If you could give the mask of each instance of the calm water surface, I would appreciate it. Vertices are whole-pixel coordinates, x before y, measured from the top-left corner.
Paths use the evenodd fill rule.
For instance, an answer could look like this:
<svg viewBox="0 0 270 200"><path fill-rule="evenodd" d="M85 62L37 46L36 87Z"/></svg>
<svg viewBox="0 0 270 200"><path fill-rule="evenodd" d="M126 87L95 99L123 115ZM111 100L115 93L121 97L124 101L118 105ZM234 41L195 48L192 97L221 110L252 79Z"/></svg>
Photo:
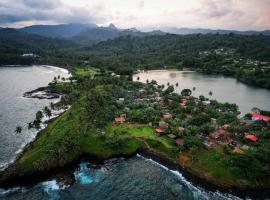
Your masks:
<svg viewBox="0 0 270 200"><path fill-rule="evenodd" d="M166 87L168 82L174 85L179 82L179 86L175 88L176 92L181 92L183 89L188 88L192 90L194 86L196 89L192 94L196 96L203 95L212 99L217 99L218 101L225 102L235 103L238 105L241 112L244 113L250 112L253 107L257 107L263 109L270 110L270 90L254 87L248 86L240 82L233 78L226 77L213 75L206 75L194 72L188 71L176 71L157 70L151 71L144 72L134 75L133 79L137 81L137 77L141 77L139 81L144 82L148 79L149 81L156 80L160 84L164 84ZM213 94L210 98L209 93L211 90Z"/></svg>
<svg viewBox="0 0 270 200"><path fill-rule="evenodd" d="M1 93L0 103L0 167L11 161L23 146L34 138L37 132L33 130L31 131L27 130L26 125L29 122L33 121L35 117L35 113L49 104L53 100L44 100L25 98L22 97L24 92L36 89L42 86L46 86L53 80L54 76L68 77L69 75L66 70L60 68L45 66L31 66L26 67L0 67L0 95ZM17 125L24 126L23 132L17 135L14 131Z"/></svg>

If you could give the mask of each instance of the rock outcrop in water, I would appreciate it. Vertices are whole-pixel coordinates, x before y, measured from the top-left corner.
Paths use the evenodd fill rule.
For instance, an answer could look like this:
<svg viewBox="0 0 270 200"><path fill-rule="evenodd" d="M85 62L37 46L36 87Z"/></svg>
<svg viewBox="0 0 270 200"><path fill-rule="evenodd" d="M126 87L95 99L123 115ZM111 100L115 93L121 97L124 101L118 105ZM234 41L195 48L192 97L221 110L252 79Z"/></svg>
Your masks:
<svg viewBox="0 0 270 200"><path fill-rule="evenodd" d="M24 93L23 97L30 98L47 99L55 99L60 98L61 94L53 92L49 89L46 87L40 87L40 88Z"/></svg>

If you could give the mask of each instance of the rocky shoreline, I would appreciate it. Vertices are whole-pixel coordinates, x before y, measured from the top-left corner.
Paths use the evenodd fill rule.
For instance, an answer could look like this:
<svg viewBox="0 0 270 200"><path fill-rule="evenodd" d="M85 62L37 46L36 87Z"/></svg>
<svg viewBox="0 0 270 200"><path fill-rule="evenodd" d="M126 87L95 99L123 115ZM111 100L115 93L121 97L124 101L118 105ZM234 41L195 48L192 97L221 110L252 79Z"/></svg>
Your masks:
<svg viewBox="0 0 270 200"><path fill-rule="evenodd" d="M195 186L206 189L213 192L218 191L225 193L229 193L237 196L243 198L250 197L256 199L262 199L269 198L270 194L269 190L270 186L256 185L250 186L252 185L225 185L220 183L216 180L210 179L208 177L194 173L194 170L190 168L186 168L182 166L178 163L166 156L150 150L142 150L138 152L138 153L144 157L152 160L160 164L165 166L170 170L178 171L182 174L184 178L190 182Z"/></svg>
<svg viewBox="0 0 270 200"><path fill-rule="evenodd" d="M59 96L63 95L55 92L53 92L47 87L41 87L39 88L38 88L34 90L26 92L23 95L23 97L28 98L47 99L56 99L61 97Z"/></svg>
<svg viewBox="0 0 270 200"><path fill-rule="evenodd" d="M177 171L181 173L185 179L192 183L194 186L206 189L213 192L218 191L225 193L229 193L237 196L242 198L249 197L253 197L257 199L264 199L270 196L269 187L265 187L262 185L253 185L253 187L245 185L224 185L217 182L204 176L197 175L191 168L185 168L175 161L164 154L147 148L143 148L138 150L138 151L129 155L120 155L106 158L106 159L97 157L89 154L82 155L75 160L63 166L55 167L46 171L42 171L34 172L30 174L26 174L22 176L14 176L7 179L0 179L0 188L8 189L9 188L21 186L27 187L31 187L40 182L55 179L61 184L67 185L71 185L75 181L73 173L78 166L81 161L88 161L97 165L102 165L106 160L114 158L123 158L128 159L138 154L146 159L150 159L166 167L170 170ZM28 145L13 164L12 163L9 167L11 170L14 164L23 154L28 148L31 148L31 145L34 141ZM0 174L5 172L3 170ZM41 134L42 130L38 133Z"/></svg>

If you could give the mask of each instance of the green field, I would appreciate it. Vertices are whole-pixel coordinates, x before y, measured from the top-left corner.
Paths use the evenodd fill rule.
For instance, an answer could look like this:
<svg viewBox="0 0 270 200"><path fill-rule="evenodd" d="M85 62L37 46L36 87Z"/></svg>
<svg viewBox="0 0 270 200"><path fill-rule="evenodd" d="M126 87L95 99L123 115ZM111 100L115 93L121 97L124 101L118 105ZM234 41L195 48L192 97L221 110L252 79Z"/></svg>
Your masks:
<svg viewBox="0 0 270 200"><path fill-rule="evenodd" d="M83 67L76 67L75 70L75 76L84 77L91 76L89 77L94 77L94 75L98 73L99 70L95 68L87 67L81 68Z"/></svg>

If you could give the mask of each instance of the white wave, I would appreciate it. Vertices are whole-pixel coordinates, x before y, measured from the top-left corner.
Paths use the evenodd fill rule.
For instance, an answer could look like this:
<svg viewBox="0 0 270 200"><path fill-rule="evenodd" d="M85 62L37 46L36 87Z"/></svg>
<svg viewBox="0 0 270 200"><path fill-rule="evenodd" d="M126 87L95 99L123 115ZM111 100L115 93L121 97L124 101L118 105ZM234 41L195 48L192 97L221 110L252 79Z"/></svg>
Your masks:
<svg viewBox="0 0 270 200"><path fill-rule="evenodd" d="M207 199L215 199L234 200L242 200L242 199L231 194L227 193L223 193L219 191L211 192L210 191L208 192L206 191L202 188L194 186L191 182L187 181L183 175L178 171L174 170L171 170L167 167L151 159L146 158L142 156L139 154L136 155L136 156L145 160L146 161L151 163L167 171L168 171L178 177L184 185L188 187L192 192L193 190L193 195L197 197L200 196L202 196ZM246 200L248 200L247 198Z"/></svg>
<svg viewBox="0 0 270 200"><path fill-rule="evenodd" d="M0 197L6 196L13 193L17 192L21 192L25 191L25 189L20 187L14 187L16 188L6 189L1 189L0 187Z"/></svg>
<svg viewBox="0 0 270 200"><path fill-rule="evenodd" d="M74 173L76 181L78 181L82 184L89 184L93 182L94 181L92 176L91 175L87 166L88 163L84 162L79 164L81 165L80 166Z"/></svg>
<svg viewBox="0 0 270 200"><path fill-rule="evenodd" d="M60 190L60 187L56 180L50 180L52 181L47 181L42 183L42 184L44 191L48 193L48 192L56 190Z"/></svg>
<svg viewBox="0 0 270 200"><path fill-rule="evenodd" d="M69 71L66 69L54 66L48 65L41 65L44 67L52 68L53 69L61 71L63 73L69 74Z"/></svg>

